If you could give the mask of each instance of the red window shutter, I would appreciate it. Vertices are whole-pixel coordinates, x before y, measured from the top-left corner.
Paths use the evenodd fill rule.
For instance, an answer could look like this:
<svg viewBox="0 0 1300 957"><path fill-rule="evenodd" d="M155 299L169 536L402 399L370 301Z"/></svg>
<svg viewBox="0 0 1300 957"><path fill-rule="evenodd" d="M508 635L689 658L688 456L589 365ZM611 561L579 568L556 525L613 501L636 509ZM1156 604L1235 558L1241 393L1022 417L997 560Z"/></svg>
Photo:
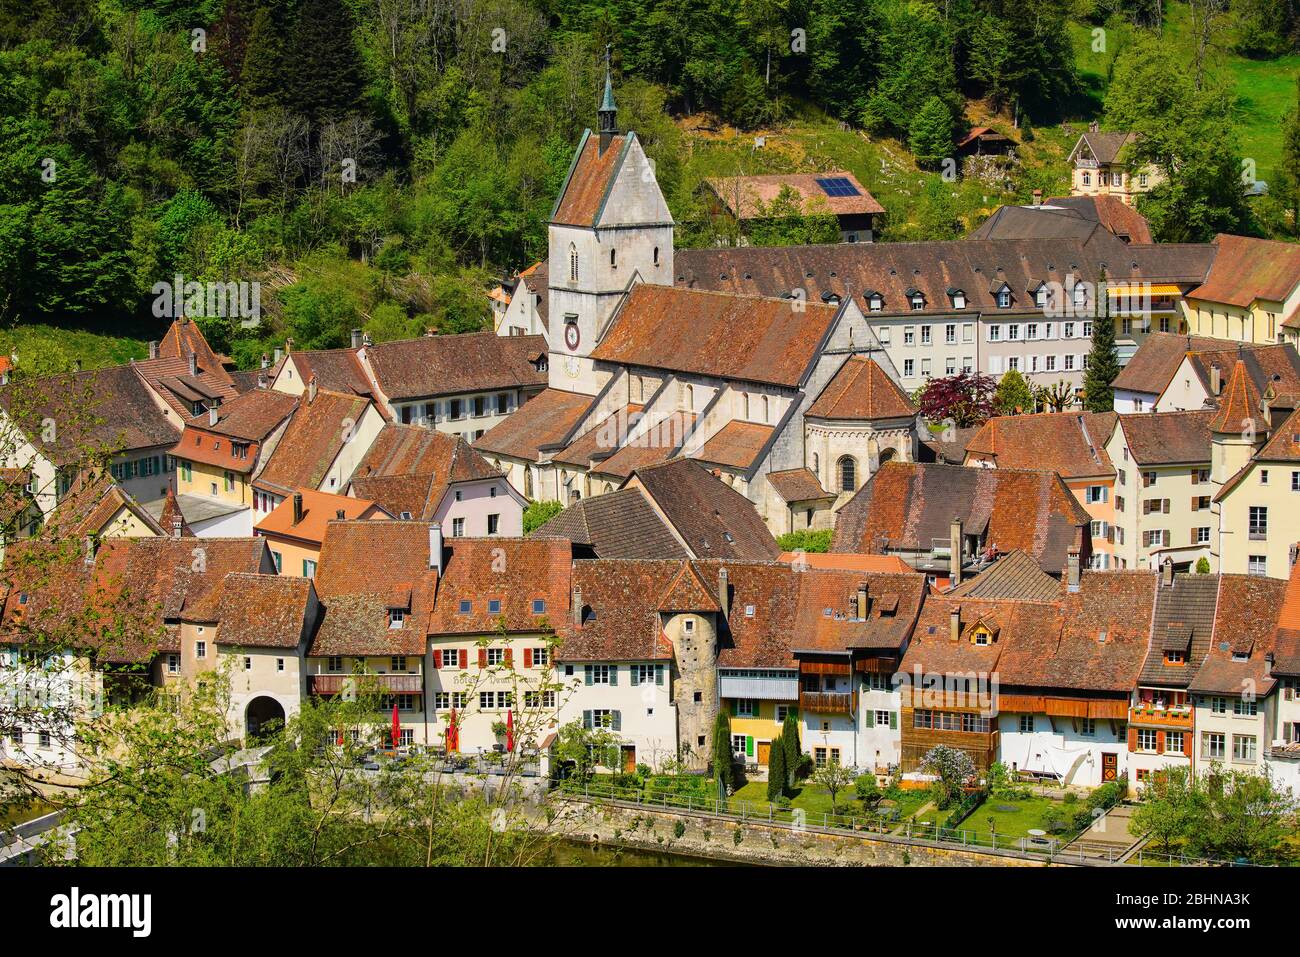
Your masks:
<svg viewBox="0 0 1300 957"><path fill-rule="evenodd" d="M480 648L478 651L478 664L479 668L485 668L487 665L487 652L485 648Z"/></svg>
<svg viewBox="0 0 1300 957"><path fill-rule="evenodd" d="M434 665L435 669L442 669L442 654L441 650L435 650L433 654L434 660Z"/></svg>
<svg viewBox="0 0 1300 957"><path fill-rule="evenodd" d="M1158 730L1156 734L1156 753L1161 754L1165 753L1165 732Z"/></svg>
<svg viewBox="0 0 1300 957"><path fill-rule="evenodd" d="M459 649L459 667L463 669L467 668L468 655L467 654L467 649Z"/></svg>
<svg viewBox="0 0 1300 957"><path fill-rule="evenodd" d="M1193 733L1191 730L1183 732L1183 754L1188 757L1192 757Z"/></svg>
<svg viewBox="0 0 1300 957"><path fill-rule="evenodd" d="M1137 748L1137 730L1134 728L1130 728L1128 734L1128 745L1130 752L1136 752Z"/></svg>
<svg viewBox="0 0 1300 957"><path fill-rule="evenodd" d="M507 666L511 665L512 661L512 649L507 647L504 651L504 662Z"/></svg>
<svg viewBox="0 0 1300 957"><path fill-rule="evenodd" d="M531 668L533 664L532 657L532 648L524 648L524 668Z"/></svg>

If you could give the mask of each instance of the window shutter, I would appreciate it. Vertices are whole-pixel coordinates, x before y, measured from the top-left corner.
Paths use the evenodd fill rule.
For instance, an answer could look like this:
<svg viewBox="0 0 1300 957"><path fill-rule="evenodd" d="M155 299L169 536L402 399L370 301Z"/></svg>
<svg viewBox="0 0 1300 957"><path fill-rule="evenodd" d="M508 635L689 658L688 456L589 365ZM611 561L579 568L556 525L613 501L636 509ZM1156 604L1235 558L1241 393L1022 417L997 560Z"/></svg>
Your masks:
<svg viewBox="0 0 1300 957"><path fill-rule="evenodd" d="M1192 496L1191 501L1191 510L1194 512L1199 510L1199 496Z"/></svg>
<svg viewBox="0 0 1300 957"><path fill-rule="evenodd" d="M1156 736L1156 754L1163 754L1165 751L1165 745L1166 741L1165 732L1158 730Z"/></svg>
<svg viewBox="0 0 1300 957"><path fill-rule="evenodd" d="M583 710L583 725L584 729L592 729L593 725L593 718L591 710Z"/></svg>
<svg viewBox="0 0 1300 957"><path fill-rule="evenodd" d="M889 712L889 726L891 730L896 730L898 727L898 712Z"/></svg>
<svg viewBox="0 0 1300 957"><path fill-rule="evenodd" d="M593 680L592 665L584 665L584 683L589 686L593 684Z"/></svg>
<svg viewBox="0 0 1300 957"><path fill-rule="evenodd" d="M730 703L730 713L732 717L737 717L739 713L738 708L738 702L736 699L732 699Z"/></svg>
<svg viewBox="0 0 1300 957"><path fill-rule="evenodd" d="M754 737L746 735L746 750L745 752L747 757L752 757L754 754Z"/></svg>
<svg viewBox="0 0 1300 957"><path fill-rule="evenodd" d="M478 668L484 668L487 666L487 652L486 648L478 648Z"/></svg>
<svg viewBox="0 0 1300 957"><path fill-rule="evenodd" d="M1161 509L1164 514L1169 514L1170 510L1170 500L1166 498L1161 500Z"/></svg>
<svg viewBox="0 0 1300 957"><path fill-rule="evenodd" d="M875 728L875 711L867 708L864 715L865 719L865 726L868 728Z"/></svg>
<svg viewBox="0 0 1300 957"><path fill-rule="evenodd" d="M616 731L621 731L621 710L613 710L611 713L611 730Z"/></svg>
<svg viewBox="0 0 1300 957"><path fill-rule="evenodd" d="M506 648L504 651L504 661L507 666L512 665L512 648Z"/></svg>
<svg viewBox="0 0 1300 957"><path fill-rule="evenodd" d="M1288 744L1292 743L1292 726L1290 722L1283 723L1283 737L1284 743Z"/></svg>
<svg viewBox="0 0 1300 957"><path fill-rule="evenodd" d="M1193 735L1191 730L1183 732L1183 754L1188 757L1192 757Z"/></svg>
<svg viewBox="0 0 1300 957"><path fill-rule="evenodd" d="M662 686L664 671L663 665L655 665L655 684Z"/></svg>
<svg viewBox="0 0 1300 957"><path fill-rule="evenodd" d="M532 657L534 656L531 648L524 648L524 668L531 668L533 663Z"/></svg>
<svg viewBox="0 0 1300 957"><path fill-rule="evenodd" d="M439 670L442 666L442 654L441 650L435 650L433 653L434 668Z"/></svg>
<svg viewBox="0 0 1300 957"><path fill-rule="evenodd" d="M634 664L629 668L630 682L631 686L639 686L639 666Z"/></svg>
<svg viewBox="0 0 1300 957"><path fill-rule="evenodd" d="M1137 730L1134 728L1130 728L1128 734L1128 747L1131 752L1136 752L1137 748Z"/></svg>
<svg viewBox="0 0 1300 957"><path fill-rule="evenodd" d="M617 664L609 664L609 685L612 687L617 686L618 668Z"/></svg>
<svg viewBox="0 0 1300 957"><path fill-rule="evenodd" d="M468 649L459 649L459 667L463 669L467 668L468 653Z"/></svg>
<svg viewBox="0 0 1300 957"><path fill-rule="evenodd" d="M1166 528L1162 533L1162 545L1167 548L1170 544L1170 531Z"/></svg>

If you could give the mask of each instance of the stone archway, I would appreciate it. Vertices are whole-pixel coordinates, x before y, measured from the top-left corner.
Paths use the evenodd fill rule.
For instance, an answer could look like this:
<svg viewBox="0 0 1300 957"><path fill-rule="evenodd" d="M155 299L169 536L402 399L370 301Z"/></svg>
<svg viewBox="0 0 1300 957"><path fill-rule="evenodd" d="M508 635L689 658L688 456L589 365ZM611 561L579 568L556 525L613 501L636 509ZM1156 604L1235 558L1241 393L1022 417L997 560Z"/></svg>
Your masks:
<svg viewBox="0 0 1300 957"><path fill-rule="evenodd" d="M274 698L267 696L259 696L250 701L246 709L245 719L246 735L250 739L263 737L278 728L283 727L285 720L285 712L283 706Z"/></svg>
<svg viewBox="0 0 1300 957"><path fill-rule="evenodd" d="M878 458L879 464L883 464L894 459L898 454L898 450L892 446L888 446L880 450Z"/></svg>

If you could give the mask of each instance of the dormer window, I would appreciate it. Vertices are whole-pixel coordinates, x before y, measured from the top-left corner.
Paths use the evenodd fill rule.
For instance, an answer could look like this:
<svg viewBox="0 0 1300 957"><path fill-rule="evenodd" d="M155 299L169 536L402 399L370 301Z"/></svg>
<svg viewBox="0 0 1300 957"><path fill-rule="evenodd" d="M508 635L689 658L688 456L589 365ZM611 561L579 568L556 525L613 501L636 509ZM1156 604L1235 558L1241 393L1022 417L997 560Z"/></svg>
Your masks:
<svg viewBox="0 0 1300 957"><path fill-rule="evenodd" d="M999 308L1009 308L1012 304L1012 298L1010 290L1005 286L997 292L997 304Z"/></svg>
<svg viewBox="0 0 1300 957"><path fill-rule="evenodd" d="M925 305L925 300L924 295L919 292L914 292L909 298L912 311L920 311L924 309Z"/></svg>
<svg viewBox="0 0 1300 957"><path fill-rule="evenodd" d="M1046 307L1049 301L1047 289L1045 285L1041 285L1035 292L1035 305L1039 307Z"/></svg>
<svg viewBox="0 0 1300 957"><path fill-rule="evenodd" d="M396 608L390 608L388 615L389 622L388 627L391 629L400 629L404 626L405 610Z"/></svg>
<svg viewBox="0 0 1300 957"><path fill-rule="evenodd" d="M952 303L953 309L965 309L967 306L967 300L965 292L959 289L950 289L949 293Z"/></svg>
<svg viewBox="0 0 1300 957"><path fill-rule="evenodd" d="M1169 665L1182 665L1186 663L1186 652L1175 650L1169 650L1165 652L1164 664Z"/></svg>
<svg viewBox="0 0 1300 957"><path fill-rule="evenodd" d="M877 293L871 293L867 299L869 311L874 312L879 312L883 310L883 299L881 295Z"/></svg>

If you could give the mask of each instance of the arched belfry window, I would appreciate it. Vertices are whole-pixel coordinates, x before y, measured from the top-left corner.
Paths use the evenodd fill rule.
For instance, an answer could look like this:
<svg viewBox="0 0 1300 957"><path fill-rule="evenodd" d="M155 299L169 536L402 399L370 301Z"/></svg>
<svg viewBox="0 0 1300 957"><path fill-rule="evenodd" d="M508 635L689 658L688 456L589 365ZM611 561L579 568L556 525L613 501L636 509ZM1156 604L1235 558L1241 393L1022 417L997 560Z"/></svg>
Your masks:
<svg viewBox="0 0 1300 957"><path fill-rule="evenodd" d="M569 247L569 269L570 281L578 281L578 253L575 245L571 243Z"/></svg>
<svg viewBox="0 0 1300 957"><path fill-rule="evenodd" d="M840 482L840 492L852 492L856 490L856 461L850 456L844 456L839 461L838 466Z"/></svg>

